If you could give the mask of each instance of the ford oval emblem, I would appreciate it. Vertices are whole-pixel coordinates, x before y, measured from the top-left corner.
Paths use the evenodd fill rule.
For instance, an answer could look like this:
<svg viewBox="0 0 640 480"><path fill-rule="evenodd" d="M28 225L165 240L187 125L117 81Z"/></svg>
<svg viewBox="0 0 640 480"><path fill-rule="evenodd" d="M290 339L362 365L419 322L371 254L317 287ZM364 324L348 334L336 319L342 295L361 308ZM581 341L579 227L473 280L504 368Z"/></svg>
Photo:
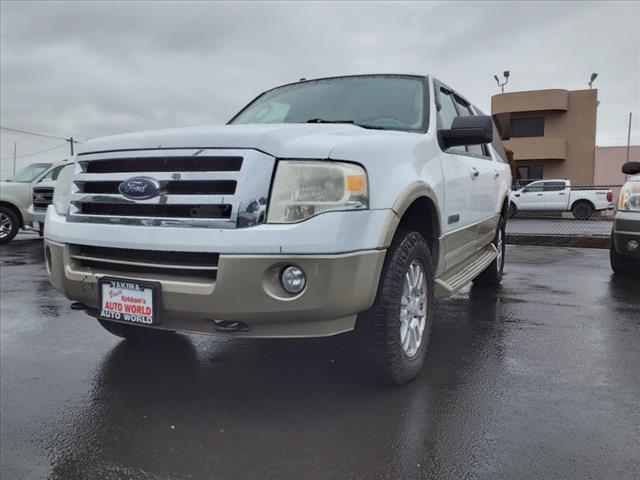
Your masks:
<svg viewBox="0 0 640 480"><path fill-rule="evenodd" d="M152 198L158 195L160 191L160 183L155 179L148 177L134 177L124 181L119 185L118 189L121 194L126 197L139 200Z"/></svg>

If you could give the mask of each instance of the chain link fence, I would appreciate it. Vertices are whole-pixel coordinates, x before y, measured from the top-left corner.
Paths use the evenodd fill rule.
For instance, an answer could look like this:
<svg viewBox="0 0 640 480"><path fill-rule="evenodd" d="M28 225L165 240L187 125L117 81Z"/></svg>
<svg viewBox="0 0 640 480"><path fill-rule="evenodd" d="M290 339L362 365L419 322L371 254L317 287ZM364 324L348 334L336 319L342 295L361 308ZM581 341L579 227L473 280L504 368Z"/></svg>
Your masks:
<svg viewBox="0 0 640 480"><path fill-rule="evenodd" d="M548 237L551 242L554 237L592 238L594 237L608 239L611 233L614 207L617 203L621 185L607 185L567 186L565 181L537 181L535 182L516 185L510 195L509 219L506 230L507 236L516 243L526 243L523 239L529 236L533 241Z"/></svg>

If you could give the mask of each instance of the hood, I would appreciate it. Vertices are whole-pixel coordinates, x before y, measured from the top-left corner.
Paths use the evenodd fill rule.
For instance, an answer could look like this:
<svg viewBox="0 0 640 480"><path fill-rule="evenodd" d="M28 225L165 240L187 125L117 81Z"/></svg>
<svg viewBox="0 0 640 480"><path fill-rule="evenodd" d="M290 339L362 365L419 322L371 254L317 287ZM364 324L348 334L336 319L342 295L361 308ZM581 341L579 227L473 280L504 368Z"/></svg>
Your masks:
<svg viewBox="0 0 640 480"><path fill-rule="evenodd" d="M12 182L2 181L0 184L0 190L3 194L7 194L16 192L24 190L30 190L32 184L23 182Z"/></svg>
<svg viewBox="0 0 640 480"><path fill-rule="evenodd" d="M78 153L100 152L118 150L169 148L239 148L256 149L279 158L331 158L331 153L338 145L371 137L379 139L393 137L401 137L412 134L400 131L388 131L365 129L354 125L342 124L253 124L249 125L229 125L180 128L148 131L98 138L84 143Z"/></svg>
<svg viewBox="0 0 640 480"><path fill-rule="evenodd" d="M31 183L15 182L4 182L0 182L0 199L14 203L18 203L20 204L27 201L31 198Z"/></svg>

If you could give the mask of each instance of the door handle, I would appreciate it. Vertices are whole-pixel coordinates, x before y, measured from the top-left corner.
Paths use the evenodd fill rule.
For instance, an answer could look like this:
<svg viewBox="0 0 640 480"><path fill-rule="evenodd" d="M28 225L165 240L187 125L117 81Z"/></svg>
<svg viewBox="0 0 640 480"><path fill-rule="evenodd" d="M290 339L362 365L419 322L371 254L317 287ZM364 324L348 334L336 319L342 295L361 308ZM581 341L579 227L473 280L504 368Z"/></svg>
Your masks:
<svg viewBox="0 0 640 480"><path fill-rule="evenodd" d="M476 167L472 167L471 170L471 176L473 180L477 179L477 178L479 175L479 171Z"/></svg>
<svg viewBox="0 0 640 480"><path fill-rule="evenodd" d="M560 192L559 195L565 195L565 193L564 192Z"/></svg>
<svg viewBox="0 0 640 480"><path fill-rule="evenodd" d="M543 194L542 193L538 193L537 196L543 196Z"/></svg>
<svg viewBox="0 0 640 480"><path fill-rule="evenodd" d="M496 179L500 176L500 172L496 169L494 169L495 175L494 179L495 178Z"/></svg>

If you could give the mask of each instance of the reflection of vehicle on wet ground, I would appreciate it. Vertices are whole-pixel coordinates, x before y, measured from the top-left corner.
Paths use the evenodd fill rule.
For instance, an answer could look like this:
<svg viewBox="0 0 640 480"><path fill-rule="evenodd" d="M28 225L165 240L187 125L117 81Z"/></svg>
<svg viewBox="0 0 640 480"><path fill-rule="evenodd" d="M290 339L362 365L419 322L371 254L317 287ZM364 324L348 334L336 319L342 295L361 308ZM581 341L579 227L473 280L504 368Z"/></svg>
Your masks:
<svg viewBox="0 0 640 480"><path fill-rule="evenodd" d="M266 198L262 197L260 199L251 201L244 211L238 215L238 227L248 227L265 223L266 217L267 202Z"/></svg>
<svg viewBox="0 0 640 480"><path fill-rule="evenodd" d="M15 236L20 228L30 228L34 220L31 216L30 209L33 194L32 187L40 182L55 181L60 171L67 163L35 163L28 166L9 179L0 183L0 244L11 241ZM44 221L41 217L35 222Z"/></svg>
<svg viewBox="0 0 640 480"><path fill-rule="evenodd" d="M571 211L575 218L583 220L589 219L596 211L613 209L613 191L608 188L572 188L569 180L543 180L532 182L523 187L511 192L509 214L513 216L520 212L556 212Z"/></svg>
<svg viewBox="0 0 640 480"><path fill-rule="evenodd" d="M612 268L616 273L640 275L640 162L628 162L622 166L622 172L629 175L634 175L622 187L614 220L610 248L610 260Z"/></svg>

